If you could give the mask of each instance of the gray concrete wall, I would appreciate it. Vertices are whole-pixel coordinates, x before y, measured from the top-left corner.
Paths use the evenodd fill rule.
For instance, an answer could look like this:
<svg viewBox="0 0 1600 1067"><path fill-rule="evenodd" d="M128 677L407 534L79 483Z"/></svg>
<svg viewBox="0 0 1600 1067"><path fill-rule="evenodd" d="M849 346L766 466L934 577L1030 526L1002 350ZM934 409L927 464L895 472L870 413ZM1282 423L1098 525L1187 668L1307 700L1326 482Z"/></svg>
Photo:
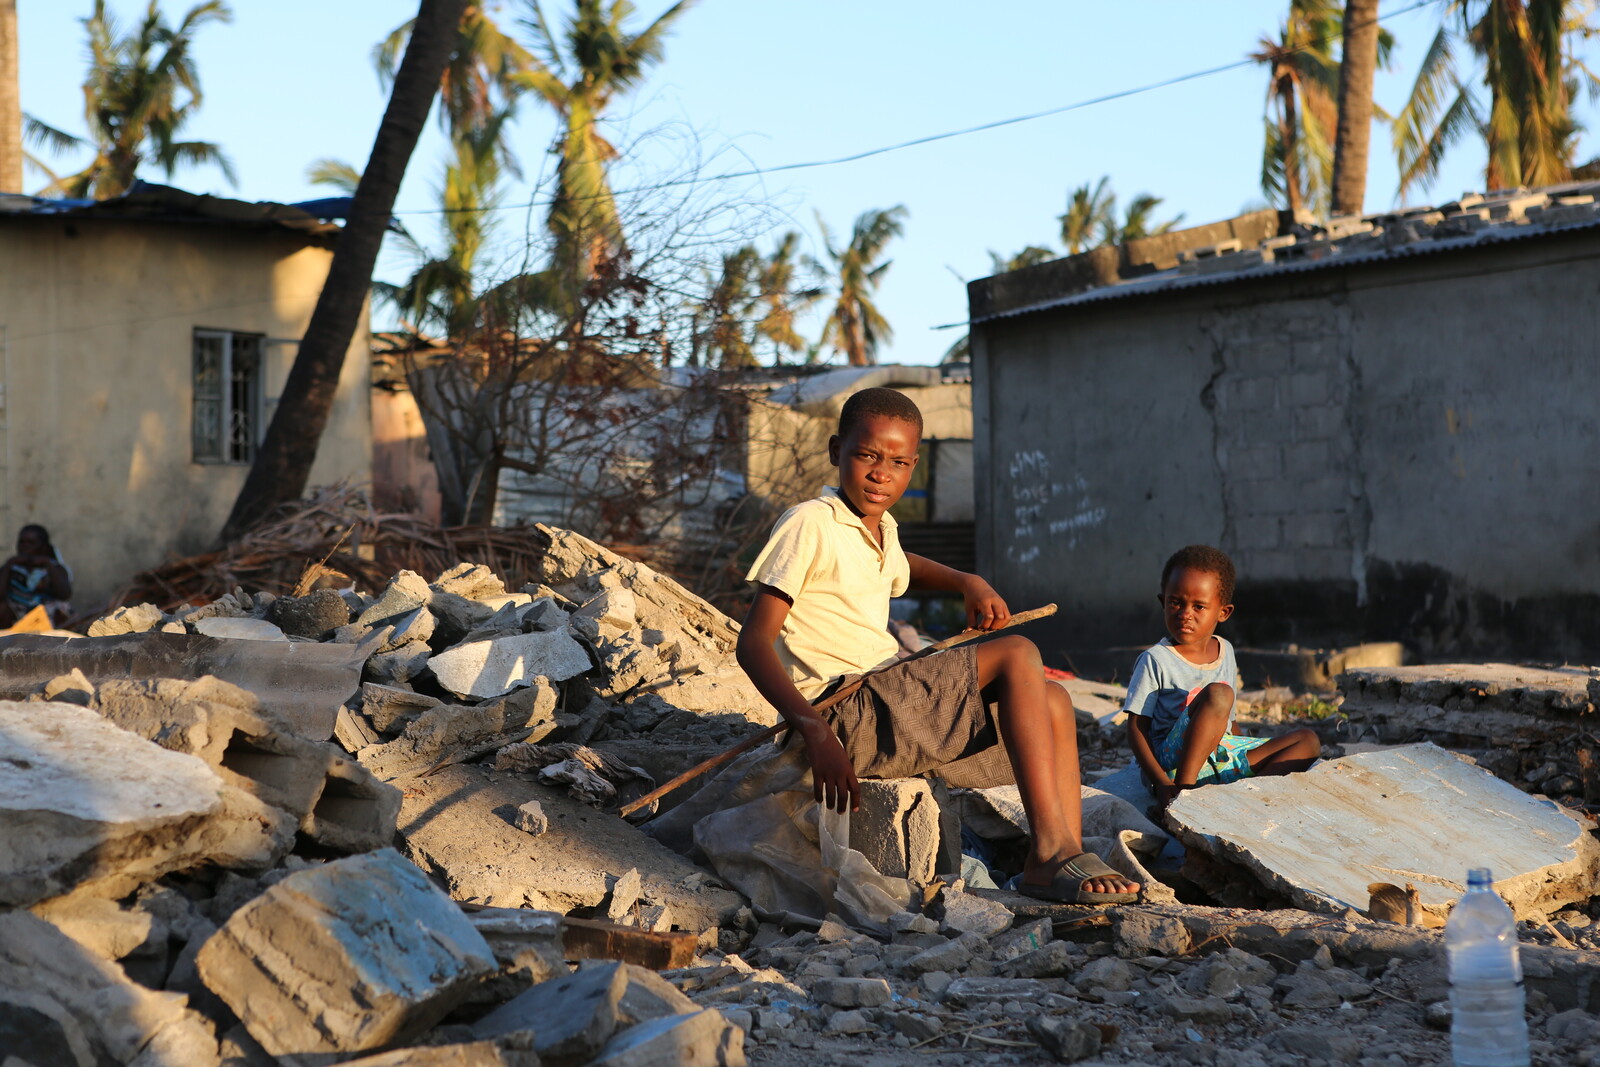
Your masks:
<svg viewBox="0 0 1600 1067"><path fill-rule="evenodd" d="M1063 620L1042 642L1047 650L1148 643L1161 635L1153 600L1163 559L1186 542L1214 543L1232 554L1241 575L1233 639L1254 644L1332 644L1364 639L1400 639L1422 655L1517 655L1556 660L1600 657L1600 233L1590 230L1374 264L1174 291L992 321L973 329L979 562L1013 603L1059 601Z"/></svg>

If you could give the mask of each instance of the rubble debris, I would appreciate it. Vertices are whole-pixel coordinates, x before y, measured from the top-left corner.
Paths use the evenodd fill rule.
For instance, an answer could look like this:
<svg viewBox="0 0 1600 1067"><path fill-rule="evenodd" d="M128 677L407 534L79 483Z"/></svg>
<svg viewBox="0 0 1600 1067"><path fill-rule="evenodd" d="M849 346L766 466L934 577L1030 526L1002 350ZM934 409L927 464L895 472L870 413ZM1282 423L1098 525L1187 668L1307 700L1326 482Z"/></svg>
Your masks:
<svg viewBox="0 0 1600 1067"><path fill-rule="evenodd" d="M236 618L215 616L198 620L193 627L195 633L212 638L232 640L289 641L284 632L272 623L252 618Z"/></svg>
<svg viewBox="0 0 1600 1067"><path fill-rule="evenodd" d="M1326 761L1301 774L1247 779L1225 786L1184 792L1168 811L1178 835L1190 848L1246 868L1265 885L1301 909L1339 914L1368 907L1371 883L1404 871L1419 884L1422 908L1438 914L1465 889L1462 880L1469 867L1487 866L1497 874L1496 886L1520 919L1550 913L1569 903L1593 897L1600 889L1600 850L1586 818L1552 803L1531 798L1466 760L1427 742Z"/></svg>
<svg viewBox="0 0 1600 1067"><path fill-rule="evenodd" d="M107 681L97 688L93 705L108 721L166 748L195 755L206 761L223 781L292 816L294 827L327 848L345 852L366 851L391 844L399 802L398 791L381 783L333 747L297 737L287 724L252 694L219 679L208 677L192 681L169 679Z"/></svg>
<svg viewBox="0 0 1600 1067"><path fill-rule="evenodd" d="M563 917L557 913L527 909L483 908L470 907L463 909L467 919L485 940L502 969L502 974L522 978L521 986L527 986L567 972L563 942Z"/></svg>
<svg viewBox="0 0 1600 1067"><path fill-rule="evenodd" d="M1596 735L1592 717L1600 707L1600 682L1589 668L1542 669L1490 663L1486 664L1447 664L1350 670L1339 678L1343 698L1340 709L1357 737L1390 744L1428 739L1473 756L1482 766L1528 791L1600 804L1600 739Z"/></svg>
<svg viewBox="0 0 1600 1067"><path fill-rule="evenodd" d="M518 807L512 821L516 828L534 836L544 833L549 827L549 820L542 807L538 801L528 801Z"/></svg>
<svg viewBox="0 0 1600 1067"><path fill-rule="evenodd" d="M734 893L689 880L704 877L698 868L628 824L517 774L491 770L480 765L457 765L425 777L409 779L399 819L399 831L405 853L424 870L439 877L453 898L465 902L511 908L527 907L563 912L600 905L610 893L606 873L640 869L644 894L671 908L682 928L696 934L729 920L744 902ZM538 800L549 818L549 830L533 839L510 826L502 812L512 812L530 800Z"/></svg>
<svg viewBox="0 0 1600 1067"><path fill-rule="evenodd" d="M1050 684L1058 685L1067 692L1072 701L1076 719L1080 726L1092 726L1097 728L1103 736L1118 737L1126 728L1127 715L1121 710L1126 693L1124 686L1078 678L1065 679L1050 679Z"/></svg>
<svg viewBox="0 0 1600 1067"><path fill-rule="evenodd" d="M206 860L225 848L229 827L224 824L223 782L200 758L166 750L116 727L92 711L73 704L0 702L0 730L6 754L0 766L0 904L25 906L88 884L102 885L109 895L119 895L161 875Z"/></svg>
<svg viewBox="0 0 1600 1067"><path fill-rule="evenodd" d="M940 867L942 836L941 812L931 783L925 779L864 780L860 782L860 808L852 814L849 846L860 852L882 875L907 879L922 886L931 883Z"/></svg>
<svg viewBox="0 0 1600 1067"><path fill-rule="evenodd" d="M501 696L520 686L532 685L540 678L556 681L564 681L591 669L589 658L582 646L564 631L506 635L460 644L429 659L429 668L442 686L459 697L483 699Z"/></svg>
<svg viewBox="0 0 1600 1067"><path fill-rule="evenodd" d="M654 779L641 768L629 766L608 753L570 742L543 744L524 742L506 746L495 756L494 769L537 774L539 780L548 784L564 786L573 798L597 807L626 802L651 790L655 784Z"/></svg>
<svg viewBox="0 0 1600 1067"><path fill-rule="evenodd" d="M219 1063L218 1043L210 1023L187 1007L184 995L149 990L130 980L117 965L92 953L48 922L23 911L0 912L0 1031L6 1063L67 1064L178 1064L213 1067Z"/></svg>
<svg viewBox="0 0 1600 1067"><path fill-rule="evenodd" d="M361 646L303 642L231 641L194 635L154 632L68 641L34 635L0 638L0 698L23 699L50 680L78 669L94 685L113 680L166 678L192 680L211 675L253 693L265 708L277 714L296 736L317 742L331 738L338 707L358 689L362 664L371 650Z"/></svg>
<svg viewBox="0 0 1600 1067"><path fill-rule="evenodd" d="M744 1052L744 1030L731 1024L717 1011L708 1009L685 1015L676 1015L642 1023L616 1034L600 1051L593 1067L657 1067L670 1064L676 1067L743 1067L747 1062Z"/></svg>
<svg viewBox="0 0 1600 1067"><path fill-rule="evenodd" d="M539 1067L538 1055L530 1048L519 1047L532 1044L522 1035L512 1035L507 1040L402 1049L342 1062L348 1067Z"/></svg>
<svg viewBox="0 0 1600 1067"><path fill-rule="evenodd" d="M1360 668L1398 668L1405 660L1405 648L1400 642L1374 642L1334 649L1307 649L1292 645L1285 649L1236 648L1235 653L1241 673L1248 682L1269 680L1279 686L1286 686L1298 692L1328 692L1336 688L1336 680L1342 673Z"/></svg>
<svg viewBox="0 0 1600 1067"><path fill-rule="evenodd" d="M406 721L396 740L359 749L354 755L381 780L388 781L413 773L433 769L457 753L471 759L517 740L538 739L548 735L557 725L554 714L558 698L557 689L537 678L533 686L515 691L496 701L470 706L436 704Z"/></svg>
<svg viewBox="0 0 1600 1067"><path fill-rule="evenodd" d="M89 637L114 636L129 633L141 633L155 629L167 620L161 610L154 605L146 603L127 607L120 607L90 625L87 631Z"/></svg>
<svg viewBox="0 0 1600 1067"><path fill-rule="evenodd" d="M309 1067L335 1062L351 1053L377 1049L418 1039L466 995L471 984L498 969L492 951L477 930L423 874L394 851L387 849L293 873L236 911L200 950L196 962L205 985L224 999L267 1053Z"/></svg>
<svg viewBox="0 0 1600 1067"><path fill-rule="evenodd" d="M350 607L335 589L324 588L314 590L303 596L282 596L273 602L267 613L267 621L277 625L287 636L320 641L337 628L348 624L351 620Z"/></svg>

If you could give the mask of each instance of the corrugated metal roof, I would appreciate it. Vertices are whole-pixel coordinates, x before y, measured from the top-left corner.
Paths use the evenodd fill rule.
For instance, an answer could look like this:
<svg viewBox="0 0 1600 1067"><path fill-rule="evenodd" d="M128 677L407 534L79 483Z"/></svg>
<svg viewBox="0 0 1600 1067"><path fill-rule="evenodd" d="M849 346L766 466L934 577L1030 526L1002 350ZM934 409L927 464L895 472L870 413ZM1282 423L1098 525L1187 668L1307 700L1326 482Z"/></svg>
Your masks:
<svg viewBox="0 0 1600 1067"><path fill-rule="evenodd" d="M251 202L188 192L180 189L141 181L122 196L104 200L38 197L19 194L0 194L0 215L226 224L240 226L279 227L319 236L336 233L340 227L328 220L348 217L350 197L331 197L291 204L272 202Z"/></svg>
<svg viewBox="0 0 1600 1067"><path fill-rule="evenodd" d="M971 325L1094 303L1348 267L1356 267L1472 248L1600 228L1600 204L1595 204L1589 218L1554 224L1516 220L1494 221L1471 233L1442 236L1401 237L1382 247L1370 247L1383 241L1381 226L1343 237L1315 239L1289 247L1295 258L1284 261L1270 258L1247 265L1256 249L1216 257L1211 263L1224 264L1238 254L1240 267L1198 273L1182 267L1041 301L972 319ZM1467 209L1444 217L1431 228L1449 231L1451 221L1529 194L1522 192L1471 202L1469 197L1451 208L1466 204ZM1373 216L1372 220L1413 221L1427 211L1418 208L1399 215ZM1552 206L1562 206L1547 196L1544 201Z"/></svg>

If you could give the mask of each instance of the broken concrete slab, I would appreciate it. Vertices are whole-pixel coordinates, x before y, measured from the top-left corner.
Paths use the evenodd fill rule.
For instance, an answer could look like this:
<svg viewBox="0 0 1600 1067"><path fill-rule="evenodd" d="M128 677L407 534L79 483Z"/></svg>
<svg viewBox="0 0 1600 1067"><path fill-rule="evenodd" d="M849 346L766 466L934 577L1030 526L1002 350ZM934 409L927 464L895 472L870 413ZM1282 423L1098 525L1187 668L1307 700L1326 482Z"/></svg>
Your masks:
<svg viewBox="0 0 1600 1067"><path fill-rule="evenodd" d="M508 1047L503 1042L484 1041L471 1043L401 1049L344 1062L345 1067L539 1067L538 1055L531 1048L524 1049Z"/></svg>
<svg viewBox="0 0 1600 1067"><path fill-rule="evenodd" d="M323 849L343 853L359 853L390 847L394 840L401 801L400 790L379 780L356 761L332 753L326 763L322 787L310 811L300 819L300 832Z"/></svg>
<svg viewBox="0 0 1600 1067"><path fill-rule="evenodd" d="M523 976L525 986L567 973L562 936L562 916L554 912L487 907L464 910L467 919L486 941L504 973Z"/></svg>
<svg viewBox="0 0 1600 1067"><path fill-rule="evenodd" d="M1439 664L1348 669L1339 680L1347 702L1362 706L1384 702L1432 705L1451 710L1489 709L1534 714L1554 712L1578 715L1593 712L1587 692L1592 669L1578 667L1536 668L1494 663L1474 664Z"/></svg>
<svg viewBox="0 0 1600 1067"><path fill-rule="evenodd" d="M1600 847L1584 818L1549 801L1533 798L1459 757L1426 743L1324 761L1303 774L1257 778L1183 793L1168 811L1186 845L1247 868L1258 881L1302 909L1336 914L1368 907L1370 882L1416 882L1424 908L1438 915L1464 891L1465 872L1471 867L1490 867L1499 890L1520 919L1540 916L1600 892Z"/></svg>
<svg viewBox="0 0 1600 1067"><path fill-rule="evenodd" d="M392 630L376 651L380 653L392 652L401 648L420 644L427 645L435 631L436 623L435 618L426 606L421 606L383 623Z"/></svg>
<svg viewBox="0 0 1600 1067"><path fill-rule="evenodd" d="M195 755L237 784L269 803L293 813L297 818L309 812L321 788L330 751L320 745L295 736L277 716L263 708L253 695L217 679L194 680L159 678L146 680L110 680L97 687L95 707L110 723L171 750Z"/></svg>
<svg viewBox="0 0 1600 1067"><path fill-rule="evenodd" d="M1268 685L1287 686L1299 692L1325 692L1335 689L1338 675L1356 668L1396 668L1406 660L1404 646L1399 642L1375 642L1335 649L1305 649L1292 646L1286 649L1235 648L1238 666L1249 687Z"/></svg>
<svg viewBox="0 0 1600 1067"><path fill-rule="evenodd" d="M172 678L192 680L211 675L251 692L300 737L321 742L331 737L338 708L358 689L362 665L372 650L366 646L303 642L233 641L195 635L152 632L68 641L57 638L28 635L0 637L0 697L22 699L49 680L79 668L95 686L110 680Z"/></svg>
<svg viewBox="0 0 1600 1067"><path fill-rule="evenodd" d="M167 749L193 754L208 763L223 781L288 814L301 832L328 849L347 852L366 851L391 844L399 801L398 792L328 745L299 738L252 694L213 677L191 681L168 679L107 681L98 688L94 706L108 720Z"/></svg>
<svg viewBox="0 0 1600 1067"><path fill-rule="evenodd" d="M223 998L265 1050L287 1063L312 1067L420 1037L466 995L472 984L497 970L490 947L450 900L399 854L389 849L332 862L288 876L237 910L199 952L196 964L207 987Z"/></svg>
<svg viewBox="0 0 1600 1067"><path fill-rule="evenodd" d="M366 662L363 677L369 681L392 685L404 684L422 676L428 667L432 649L424 642L414 641L388 651L372 655ZM388 626L376 632L387 636Z"/></svg>
<svg viewBox="0 0 1600 1067"><path fill-rule="evenodd" d="M206 856L198 831L223 809L223 783L205 763L194 756L168 751L111 724L89 709L66 704L0 702L0 825L0 904L25 906L84 885L114 880L126 889L197 862Z"/></svg>
<svg viewBox="0 0 1600 1067"><path fill-rule="evenodd" d="M113 636L130 633L142 633L159 627L165 619L164 614L154 604L145 603L137 605L116 608L109 614L91 623L88 629L88 637Z"/></svg>
<svg viewBox="0 0 1600 1067"><path fill-rule="evenodd" d="M122 908L113 900L79 894L71 894L32 904L31 913L46 921L100 958L110 961L120 960L134 953L156 937L165 942L168 932L149 912Z"/></svg>
<svg viewBox="0 0 1600 1067"><path fill-rule="evenodd" d="M620 1025L620 1005L629 980L622 964L586 968L539 983L476 1022L471 1029L475 1038L492 1038L507 1033L532 1030L541 1063L555 1065L584 1063L590 1061Z"/></svg>
<svg viewBox="0 0 1600 1067"><path fill-rule="evenodd" d="M361 686L361 711L380 733L396 733L404 729L406 725L424 712L440 706L443 702L437 698L407 689L369 682Z"/></svg>
<svg viewBox="0 0 1600 1067"><path fill-rule="evenodd" d="M1123 686L1078 678L1066 679L1050 679L1051 683L1058 686L1067 692L1073 703L1076 719L1080 725L1097 727L1103 735L1114 736L1124 731L1127 717L1121 709L1127 691Z"/></svg>
<svg viewBox="0 0 1600 1067"><path fill-rule="evenodd" d="M359 614L356 623L361 626L375 626L395 619L427 604L432 596L432 590L422 577L411 570L402 570L393 577L376 600Z"/></svg>
<svg viewBox="0 0 1600 1067"><path fill-rule="evenodd" d="M618 1031L662 1019L682 1018L699 1011L694 1002L655 973L623 962L585 962L577 972L564 974L531 987L473 1025L473 1036L492 1039L505 1034L530 1031L543 1064L587 1063Z"/></svg>
<svg viewBox="0 0 1600 1067"><path fill-rule="evenodd" d="M209 637L227 640L244 640L285 642L289 639L280 628L266 620L247 618L209 617L197 621L194 625L194 632Z"/></svg>
<svg viewBox="0 0 1600 1067"><path fill-rule="evenodd" d="M8 1063L30 1063L38 1066L81 1064L187 1065L214 1067L218 1062L218 1044L210 1023L188 1008L183 995L149 990L129 980L119 967L89 951L47 922L23 911L0 913L0 1035L5 1035L0 1051Z"/></svg>
<svg viewBox="0 0 1600 1067"><path fill-rule="evenodd" d="M860 808L851 814L850 847L861 853L881 874L907 879L921 885L931 883L937 870L941 840L940 811L929 781L920 778L860 781Z"/></svg>
<svg viewBox="0 0 1600 1067"><path fill-rule="evenodd" d="M460 644L431 658L429 667L442 686L458 696L485 699L501 696L518 687L530 685L540 676L556 682L577 676L593 668L587 651L564 631L546 633L514 634Z"/></svg>
<svg viewBox="0 0 1600 1067"><path fill-rule="evenodd" d="M555 710L559 695L555 687L536 677L531 686L516 691L499 700L473 706L438 705L416 715L394 741L358 750L357 758L381 780L390 781L407 774L429 770L453 754L468 755L492 739L514 740L506 735L519 733L515 740L538 741L556 729Z"/></svg>
<svg viewBox="0 0 1600 1067"><path fill-rule="evenodd" d="M676 1067L745 1067L744 1031L712 1008L690 1014L676 1015L640 1024L618 1033L607 1043L593 1063L595 1067L663 1067L670 1064Z"/></svg>
<svg viewBox="0 0 1600 1067"><path fill-rule="evenodd" d="M560 912L602 904L610 891L606 873L640 869L644 894L671 908L683 928L697 933L730 919L744 903L735 892L703 886L704 872L630 825L516 773L492 771L480 765L450 766L433 775L408 780L398 828L406 851L419 866L440 878L452 896L459 901L513 908L529 907ZM504 816L531 800L538 800L549 818L549 831L533 838L512 827Z"/></svg>

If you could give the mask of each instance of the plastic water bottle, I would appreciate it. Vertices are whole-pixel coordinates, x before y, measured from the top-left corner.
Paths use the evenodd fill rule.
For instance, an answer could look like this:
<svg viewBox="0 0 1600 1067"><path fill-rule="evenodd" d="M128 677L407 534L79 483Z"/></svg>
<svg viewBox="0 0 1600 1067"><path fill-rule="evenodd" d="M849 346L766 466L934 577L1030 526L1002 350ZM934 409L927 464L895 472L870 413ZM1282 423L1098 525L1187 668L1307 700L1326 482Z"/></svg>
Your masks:
<svg viewBox="0 0 1600 1067"><path fill-rule="evenodd" d="M1492 889L1491 871L1478 867L1468 872L1468 888L1449 916L1445 936L1448 959L1452 1010L1451 1039L1454 1067L1528 1067L1530 1060L1529 1039L1525 1016L1525 1001L1514 917L1508 906Z"/></svg>

